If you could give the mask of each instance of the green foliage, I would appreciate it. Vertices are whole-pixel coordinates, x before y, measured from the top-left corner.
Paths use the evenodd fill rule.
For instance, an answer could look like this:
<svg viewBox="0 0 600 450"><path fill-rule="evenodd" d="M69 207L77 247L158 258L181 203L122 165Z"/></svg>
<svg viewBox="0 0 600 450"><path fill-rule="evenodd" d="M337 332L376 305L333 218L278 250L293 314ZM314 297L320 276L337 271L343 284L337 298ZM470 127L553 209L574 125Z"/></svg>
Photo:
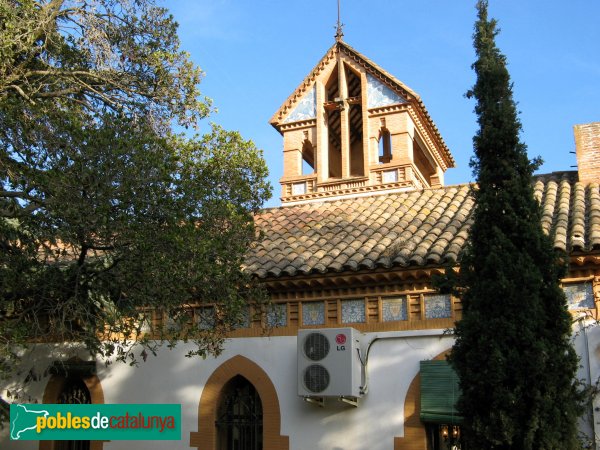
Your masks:
<svg viewBox="0 0 600 450"><path fill-rule="evenodd" d="M521 125L518 119L505 59L495 44L496 22L487 18L487 1L482 0L477 3L479 15L475 26L474 41L477 59L473 66L478 79L468 96L475 98L479 130L474 138L475 156L471 163L479 185L473 192L476 202L469 242L460 264L460 289L463 306L463 318L456 326L456 343L449 359L459 375L462 394L458 407L465 420L465 436L469 449L578 449L576 423L582 398L576 383L577 357L570 343L571 319L559 281L565 273L564 259L554 251L550 238L542 232L540 208L533 195L532 178L535 163L528 160L525 146L519 139Z"/></svg>
<svg viewBox="0 0 600 450"><path fill-rule="evenodd" d="M0 363L5 370L13 366L24 345L35 342L78 342L93 355L136 363L136 338L143 358L161 342L192 341L196 344L189 354L219 354L225 333L242 322L248 300L261 304L267 297L242 270L243 256L256 237L252 216L270 195L266 165L254 143L214 125L210 133L190 139L172 132L173 125L193 126L210 111L210 100L199 97L198 84L202 73L179 48L176 24L164 9L156 7L151 0L26 1L0 0L0 271ZM210 330L190 325L192 308L207 304L215 306L216 318ZM168 331L154 315L174 325ZM148 333L141 339L140 330L149 327Z"/></svg>
<svg viewBox="0 0 600 450"><path fill-rule="evenodd" d="M0 100L15 102L41 106L42 101L52 99L57 101L44 104L48 109L59 101L66 108L72 108L76 105L89 114L108 109L130 116L151 118L155 125L166 125L174 118L184 125L192 125L209 112L210 100L199 98L198 86L202 72L189 61L187 54L179 49L176 23L164 8L155 7L153 0L92 0L85 2L73 0L0 0Z"/></svg>

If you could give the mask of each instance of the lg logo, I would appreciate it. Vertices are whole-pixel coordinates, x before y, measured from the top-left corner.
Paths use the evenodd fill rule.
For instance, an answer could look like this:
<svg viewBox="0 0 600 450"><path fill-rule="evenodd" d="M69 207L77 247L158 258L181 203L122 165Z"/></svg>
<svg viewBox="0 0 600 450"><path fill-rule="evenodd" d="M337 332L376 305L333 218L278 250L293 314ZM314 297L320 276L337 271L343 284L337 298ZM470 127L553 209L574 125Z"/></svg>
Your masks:
<svg viewBox="0 0 600 450"><path fill-rule="evenodd" d="M337 334L335 338L336 344L338 344L336 348L338 352L339 351L345 351L346 349L344 344L346 343L346 335L342 333L338 334Z"/></svg>

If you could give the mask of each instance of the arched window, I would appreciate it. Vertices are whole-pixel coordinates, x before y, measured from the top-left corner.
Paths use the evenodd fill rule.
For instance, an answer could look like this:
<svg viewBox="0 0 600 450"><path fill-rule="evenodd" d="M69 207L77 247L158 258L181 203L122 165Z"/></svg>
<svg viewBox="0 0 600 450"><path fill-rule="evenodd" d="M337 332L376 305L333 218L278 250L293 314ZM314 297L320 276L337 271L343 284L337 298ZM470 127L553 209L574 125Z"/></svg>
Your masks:
<svg viewBox="0 0 600 450"><path fill-rule="evenodd" d="M263 420L261 399L253 385L245 378L238 375L232 379L224 386L219 403L215 425L217 429L217 449L222 450L263 450Z"/></svg>
<svg viewBox="0 0 600 450"><path fill-rule="evenodd" d="M385 128L380 129L380 134L378 142L379 154L379 163L381 164L390 162L392 158L391 149L391 139L390 132Z"/></svg>
<svg viewBox="0 0 600 450"><path fill-rule="evenodd" d="M57 404L91 404L91 395L89 390L81 378L75 377L69 377L66 380L62 391L59 396ZM90 441L55 441L54 450L90 450Z"/></svg>

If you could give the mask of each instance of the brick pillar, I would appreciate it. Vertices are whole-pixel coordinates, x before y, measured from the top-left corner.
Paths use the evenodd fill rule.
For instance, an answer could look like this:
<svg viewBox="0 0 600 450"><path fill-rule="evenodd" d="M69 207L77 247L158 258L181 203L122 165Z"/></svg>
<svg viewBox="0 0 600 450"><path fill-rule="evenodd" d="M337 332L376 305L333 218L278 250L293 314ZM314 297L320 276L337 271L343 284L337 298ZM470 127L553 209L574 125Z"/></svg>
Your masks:
<svg viewBox="0 0 600 450"><path fill-rule="evenodd" d="M588 183L593 182L600 183L600 122L584 124L574 126L574 131L576 147L576 154L578 166L579 180L584 183Z"/></svg>
<svg viewBox="0 0 600 450"><path fill-rule="evenodd" d="M338 53L338 75L339 95L343 102L341 112L340 110L341 147L341 163L342 171L341 178L346 179L350 178L350 141L349 106L347 102L348 94L348 90L345 72L345 67L340 55Z"/></svg>

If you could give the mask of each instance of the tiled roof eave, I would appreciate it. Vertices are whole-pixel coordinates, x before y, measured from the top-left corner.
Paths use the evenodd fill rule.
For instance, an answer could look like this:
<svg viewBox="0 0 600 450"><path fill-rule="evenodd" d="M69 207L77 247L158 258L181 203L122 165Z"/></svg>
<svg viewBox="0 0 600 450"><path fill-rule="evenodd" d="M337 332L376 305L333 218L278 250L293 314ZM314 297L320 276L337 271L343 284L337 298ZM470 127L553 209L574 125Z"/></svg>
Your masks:
<svg viewBox="0 0 600 450"><path fill-rule="evenodd" d="M245 269L261 280L331 276L342 274L360 274L394 270L399 271L421 270L456 263L467 241L473 202L469 184L367 197L351 198L266 209L256 216L256 225L264 238L249 251ZM542 227L552 235L555 248L564 252L577 264L600 263L600 194L598 184L582 184L578 182L575 171L536 176L534 183L535 196L542 204Z"/></svg>

